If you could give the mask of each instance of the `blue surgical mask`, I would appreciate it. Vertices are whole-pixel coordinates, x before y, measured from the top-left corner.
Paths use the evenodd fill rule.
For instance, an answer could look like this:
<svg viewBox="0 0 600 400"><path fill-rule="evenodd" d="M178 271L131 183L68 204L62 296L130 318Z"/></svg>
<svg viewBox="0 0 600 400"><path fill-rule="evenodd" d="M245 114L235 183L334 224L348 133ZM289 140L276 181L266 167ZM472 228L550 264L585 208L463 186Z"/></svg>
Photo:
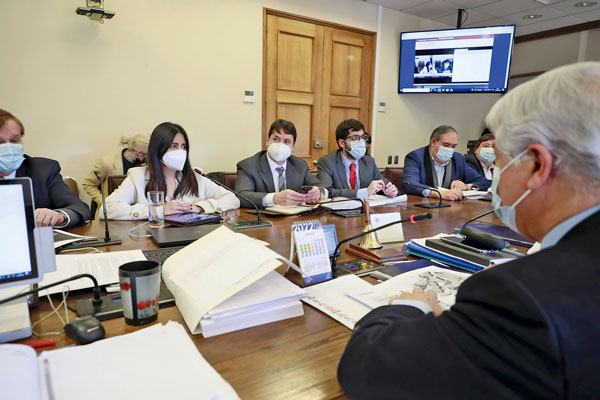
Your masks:
<svg viewBox="0 0 600 400"><path fill-rule="evenodd" d="M440 147L437 152L436 155L439 161L443 162L442 163L447 161L451 159L454 153L454 149L443 146L440 146Z"/></svg>
<svg viewBox="0 0 600 400"><path fill-rule="evenodd" d="M481 161L487 164L492 164L495 160L496 158L494 149L490 147L485 147L480 149L479 153L479 157Z"/></svg>
<svg viewBox="0 0 600 400"><path fill-rule="evenodd" d="M520 196L512 206L503 206L502 201L497 192L497 189L499 184L500 176L505 170L527 153L526 149L502 168L495 168L493 172L492 184L490 190L492 194L492 202L496 214L503 223L512 230L519 233L516 220L516 208L521 201L532 192L530 188Z"/></svg>
<svg viewBox="0 0 600 400"><path fill-rule="evenodd" d="M359 139L361 140L350 142L350 150L348 150L348 152L353 158L358 159L362 158L366 153L366 143L364 139Z"/></svg>
<svg viewBox="0 0 600 400"><path fill-rule="evenodd" d="M23 144L8 143L0 144L0 172L7 173L15 171L20 167L24 160Z"/></svg>

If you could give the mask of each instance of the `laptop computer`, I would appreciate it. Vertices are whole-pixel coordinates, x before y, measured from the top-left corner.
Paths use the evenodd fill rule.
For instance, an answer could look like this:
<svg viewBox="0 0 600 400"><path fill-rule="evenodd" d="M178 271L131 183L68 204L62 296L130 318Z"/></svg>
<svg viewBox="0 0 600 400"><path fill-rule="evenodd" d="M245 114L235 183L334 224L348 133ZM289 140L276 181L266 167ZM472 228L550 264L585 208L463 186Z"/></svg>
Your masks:
<svg viewBox="0 0 600 400"><path fill-rule="evenodd" d="M150 232L152 239L159 247L182 246L189 244L218 228L226 225L220 224L210 224L206 225L199 225L179 227L174 227L155 229L151 229Z"/></svg>

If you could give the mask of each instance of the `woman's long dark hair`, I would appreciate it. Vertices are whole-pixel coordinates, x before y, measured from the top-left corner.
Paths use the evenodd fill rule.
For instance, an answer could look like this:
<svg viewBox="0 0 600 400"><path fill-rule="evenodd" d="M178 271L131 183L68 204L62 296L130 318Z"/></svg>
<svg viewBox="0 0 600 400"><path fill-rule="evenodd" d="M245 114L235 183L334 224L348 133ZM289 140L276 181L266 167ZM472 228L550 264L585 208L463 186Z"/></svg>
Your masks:
<svg viewBox="0 0 600 400"><path fill-rule="evenodd" d="M149 180L146 186L146 194L150 191L163 191L166 198L167 188L165 178L163 173L161 160L163 156L168 150L177 134L181 133L184 137L187 147L188 156L186 159L183 170L181 172L181 178L174 194L174 198L188 194L198 196L198 185L194 173L189 162L189 157L190 145L187 133L180 125L169 122L165 122L158 125L152 132L148 147L147 158L147 166L149 173Z"/></svg>

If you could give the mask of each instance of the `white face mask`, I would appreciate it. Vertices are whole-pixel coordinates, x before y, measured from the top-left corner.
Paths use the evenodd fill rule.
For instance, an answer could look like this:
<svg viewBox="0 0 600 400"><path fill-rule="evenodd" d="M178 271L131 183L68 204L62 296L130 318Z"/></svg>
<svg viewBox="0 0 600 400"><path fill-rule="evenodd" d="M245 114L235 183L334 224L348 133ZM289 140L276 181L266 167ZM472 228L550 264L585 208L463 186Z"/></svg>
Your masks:
<svg viewBox="0 0 600 400"><path fill-rule="evenodd" d="M518 233L520 233L517 226L516 215L516 207L531 193L531 189L526 190L511 206L502 205L502 198L498 195L497 190L499 183L501 174L520 159L527 154L527 150L525 150L517 156L502 168L494 168L492 183L490 190L492 194L492 202L496 214L502 222L512 230Z"/></svg>
<svg viewBox="0 0 600 400"><path fill-rule="evenodd" d="M178 171L182 171L184 167L187 157L187 151L182 149L177 150L169 151L164 154L161 161L165 166L171 169Z"/></svg>
<svg viewBox="0 0 600 400"><path fill-rule="evenodd" d="M291 148L283 143L271 143L269 146L267 151L270 158L277 162L281 162L286 160L290 157L291 153Z"/></svg>

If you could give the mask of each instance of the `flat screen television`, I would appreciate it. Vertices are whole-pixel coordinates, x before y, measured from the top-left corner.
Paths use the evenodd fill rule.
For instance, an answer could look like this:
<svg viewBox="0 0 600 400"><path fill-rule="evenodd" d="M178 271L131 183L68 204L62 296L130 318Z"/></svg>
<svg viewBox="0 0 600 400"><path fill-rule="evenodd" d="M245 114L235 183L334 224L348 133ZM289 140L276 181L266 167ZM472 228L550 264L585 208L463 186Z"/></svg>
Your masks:
<svg viewBox="0 0 600 400"><path fill-rule="evenodd" d="M455 93L506 92L508 83L515 28L514 24L502 26L482 27L401 33L398 93Z"/></svg>

